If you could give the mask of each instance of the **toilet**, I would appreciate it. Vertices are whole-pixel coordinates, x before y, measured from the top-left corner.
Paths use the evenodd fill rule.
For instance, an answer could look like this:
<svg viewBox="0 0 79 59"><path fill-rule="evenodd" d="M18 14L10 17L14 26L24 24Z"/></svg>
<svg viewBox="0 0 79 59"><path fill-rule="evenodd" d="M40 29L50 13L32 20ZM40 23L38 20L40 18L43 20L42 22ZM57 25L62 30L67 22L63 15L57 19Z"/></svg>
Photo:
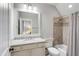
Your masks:
<svg viewBox="0 0 79 59"><path fill-rule="evenodd" d="M54 47L53 46L53 42L50 38L48 41L47 39L46 47L47 45L48 54L49 52L48 56L66 56L67 54L67 45L63 44L59 44Z"/></svg>
<svg viewBox="0 0 79 59"><path fill-rule="evenodd" d="M59 56L60 54L60 52L58 51L59 50L53 47L53 43L52 39L48 39L46 45L48 52L48 56Z"/></svg>
<svg viewBox="0 0 79 59"><path fill-rule="evenodd" d="M67 56L67 49L68 49L67 45L63 44L58 44L60 45L56 45L55 48L59 50L60 54L60 56Z"/></svg>
<svg viewBox="0 0 79 59"><path fill-rule="evenodd" d="M49 54L49 56L59 56L60 54L60 53L57 49L53 47L49 47L48 49L47 47Z"/></svg>

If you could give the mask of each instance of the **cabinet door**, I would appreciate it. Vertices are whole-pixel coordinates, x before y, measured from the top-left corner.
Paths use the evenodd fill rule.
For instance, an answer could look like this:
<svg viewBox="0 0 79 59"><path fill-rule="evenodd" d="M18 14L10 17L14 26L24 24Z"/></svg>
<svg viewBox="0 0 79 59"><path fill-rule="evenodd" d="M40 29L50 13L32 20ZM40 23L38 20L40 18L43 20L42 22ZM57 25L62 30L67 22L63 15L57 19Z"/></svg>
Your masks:
<svg viewBox="0 0 79 59"><path fill-rule="evenodd" d="M31 52L30 50L22 50L24 51L20 51L11 53L12 56L30 56L31 55L30 51Z"/></svg>
<svg viewBox="0 0 79 59"><path fill-rule="evenodd" d="M33 56L45 56L45 48L34 48L36 49L32 49L31 54Z"/></svg>

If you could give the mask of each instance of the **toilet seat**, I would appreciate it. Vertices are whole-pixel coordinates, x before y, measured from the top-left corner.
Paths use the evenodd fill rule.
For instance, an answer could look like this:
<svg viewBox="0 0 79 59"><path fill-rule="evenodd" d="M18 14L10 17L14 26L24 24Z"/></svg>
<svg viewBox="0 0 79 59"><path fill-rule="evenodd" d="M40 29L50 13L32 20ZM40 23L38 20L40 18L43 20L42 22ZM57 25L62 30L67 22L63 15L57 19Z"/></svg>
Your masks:
<svg viewBox="0 0 79 59"><path fill-rule="evenodd" d="M59 56L59 52L60 53L57 49L53 47L49 47L48 49L49 55L54 56Z"/></svg>

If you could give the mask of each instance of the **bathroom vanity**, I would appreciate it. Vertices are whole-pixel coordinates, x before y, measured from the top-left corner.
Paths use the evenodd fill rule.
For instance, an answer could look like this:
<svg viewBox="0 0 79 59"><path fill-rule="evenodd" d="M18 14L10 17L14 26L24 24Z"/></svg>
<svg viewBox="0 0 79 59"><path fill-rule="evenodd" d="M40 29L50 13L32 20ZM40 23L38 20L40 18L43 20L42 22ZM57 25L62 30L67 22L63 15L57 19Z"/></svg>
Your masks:
<svg viewBox="0 0 79 59"><path fill-rule="evenodd" d="M45 56L45 53L46 41L45 39L37 38L36 39L28 40L29 41L25 40L14 40L10 42L10 55L13 56Z"/></svg>
<svg viewBox="0 0 79 59"><path fill-rule="evenodd" d="M10 50L10 55L13 56L35 56L33 55L38 56L44 56L45 54L45 45L46 41L43 39L37 37L40 37L40 13L38 11L26 9L27 8L21 8L25 5L28 5L26 4L19 4L21 5L17 4L13 4L11 7L10 14L11 15L10 20L11 18L10 23L10 28L11 26L10 31L10 42L9 40L10 44L9 42L10 47L9 52ZM28 39L28 37L30 38L32 39ZM36 37L38 38L35 38Z"/></svg>

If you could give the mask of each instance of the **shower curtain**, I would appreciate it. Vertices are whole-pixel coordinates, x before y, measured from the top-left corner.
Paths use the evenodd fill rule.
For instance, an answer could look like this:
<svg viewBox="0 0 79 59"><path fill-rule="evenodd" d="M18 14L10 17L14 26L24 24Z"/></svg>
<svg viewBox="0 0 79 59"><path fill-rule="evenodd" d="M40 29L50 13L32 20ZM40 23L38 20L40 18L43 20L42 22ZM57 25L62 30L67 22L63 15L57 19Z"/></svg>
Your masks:
<svg viewBox="0 0 79 59"><path fill-rule="evenodd" d="M76 13L71 13L73 14L69 17L71 18L70 21L70 38L68 46L68 56L79 56L79 18L78 20L79 16L78 17L79 13L79 12L74 12Z"/></svg>

